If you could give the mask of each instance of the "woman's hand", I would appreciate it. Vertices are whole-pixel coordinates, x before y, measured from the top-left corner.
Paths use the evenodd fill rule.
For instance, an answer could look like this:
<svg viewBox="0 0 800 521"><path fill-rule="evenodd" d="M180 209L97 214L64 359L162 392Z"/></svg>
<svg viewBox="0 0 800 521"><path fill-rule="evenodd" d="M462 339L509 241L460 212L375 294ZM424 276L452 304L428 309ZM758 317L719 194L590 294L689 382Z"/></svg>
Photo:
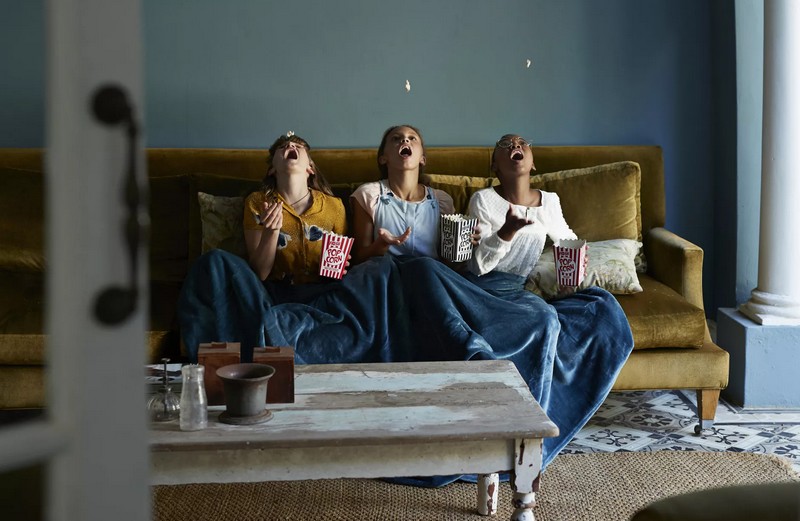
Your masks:
<svg viewBox="0 0 800 521"><path fill-rule="evenodd" d="M408 227L402 235L396 236L392 235L389 231L383 228L379 229L378 237L387 247L392 246L398 246L403 244L410 237L411 231L411 227Z"/></svg>
<svg viewBox="0 0 800 521"><path fill-rule="evenodd" d="M283 208L280 200L269 203L262 203L260 212L253 210L253 217L262 229L245 229L244 234L247 247L249 264L261 280L266 280L273 268L280 231L283 221Z"/></svg>
<svg viewBox="0 0 800 521"><path fill-rule="evenodd" d="M345 266L343 270L342 274L343 278L348 272L347 268L349 268L351 263L351 255L348 255L345 262Z"/></svg>
<svg viewBox="0 0 800 521"><path fill-rule="evenodd" d="M471 246L475 247L479 245L481 237L481 232L480 225L479 223L472 229L472 233L470 237Z"/></svg>
<svg viewBox="0 0 800 521"><path fill-rule="evenodd" d="M262 205L262 211L256 216L259 224L268 230L277 231L281 230L283 217L282 206L282 202L276 201L277 202L270 203L264 202Z"/></svg>
<svg viewBox="0 0 800 521"><path fill-rule="evenodd" d="M501 228L498 231L497 235L506 242L511 241L516 233L518 231L525 226L533 224L533 221L523 217L519 217L514 211L513 205L509 204L509 208L506 214L505 222Z"/></svg>

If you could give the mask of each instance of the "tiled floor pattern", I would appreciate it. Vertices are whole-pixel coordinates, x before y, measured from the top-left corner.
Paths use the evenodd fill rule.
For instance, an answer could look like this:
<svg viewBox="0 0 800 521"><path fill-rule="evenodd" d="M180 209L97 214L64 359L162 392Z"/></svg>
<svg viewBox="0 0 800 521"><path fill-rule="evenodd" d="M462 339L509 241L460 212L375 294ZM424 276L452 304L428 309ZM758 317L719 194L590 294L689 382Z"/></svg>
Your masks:
<svg viewBox="0 0 800 521"><path fill-rule="evenodd" d="M796 470L800 473L800 411L755 411L743 410L721 401L718 407L714 426L695 436L694 429L697 422L693 392L669 391L640 391L636 392L612 392L591 420L565 448L562 453L618 452L638 451L647 452L662 450L750 452L775 454L788 459Z"/></svg>

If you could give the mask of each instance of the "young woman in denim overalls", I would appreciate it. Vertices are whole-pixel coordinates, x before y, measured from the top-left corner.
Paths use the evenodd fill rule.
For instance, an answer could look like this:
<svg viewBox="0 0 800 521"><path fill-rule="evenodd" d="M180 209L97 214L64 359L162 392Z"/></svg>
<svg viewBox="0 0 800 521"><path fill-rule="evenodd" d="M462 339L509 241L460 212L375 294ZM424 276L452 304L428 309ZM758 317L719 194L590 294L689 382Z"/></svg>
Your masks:
<svg viewBox="0 0 800 521"><path fill-rule="evenodd" d="M426 161L422 137L416 128L406 125L392 127L385 132L378 151L378 165L383 178L379 181L362 185L350 196L353 208L354 260L360 262L369 258L387 254L438 258L439 223L440 215L454 212L453 199L445 192L427 187L419 183L419 177Z"/></svg>

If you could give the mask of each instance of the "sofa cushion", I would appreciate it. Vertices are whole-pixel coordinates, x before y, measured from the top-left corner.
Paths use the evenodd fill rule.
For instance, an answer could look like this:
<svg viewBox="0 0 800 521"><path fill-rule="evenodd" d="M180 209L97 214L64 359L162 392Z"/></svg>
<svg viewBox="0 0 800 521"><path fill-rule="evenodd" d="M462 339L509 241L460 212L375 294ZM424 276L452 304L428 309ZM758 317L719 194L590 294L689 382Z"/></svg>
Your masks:
<svg viewBox="0 0 800 521"><path fill-rule="evenodd" d="M202 253L202 222L200 212L200 205L197 194L201 192L217 196L237 197L243 197L261 188L261 181L252 179L229 177L212 174L195 173L190 175L189 206L189 260L192 261ZM239 215L240 220L243 214Z"/></svg>
<svg viewBox="0 0 800 521"><path fill-rule="evenodd" d="M634 337L634 350L662 347L695 348L703 345L706 329L705 314L703 310L687 302L680 294L646 274L639 274L639 280L644 292L632 294L615 296L627 316Z"/></svg>
<svg viewBox="0 0 800 521"><path fill-rule="evenodd" d="M457 175L429 174L425 173L421 178L421 182L433 188L442 190L449 194L453 199L455 212L463 214L467 211L469 201L472 195L477 191L491 186L492 179L487 177L477 177Z"/></svg>
<svg viewBox="0 0 800 521"><path fill-rule="evenodd" d="M628 239L614 239L614 240L591 242L587 243L587 256L588 260L585 278L578 288L583 289L593 286L598 286L614 294L627 294L641 292L642 288L637 277L634 260L641 246L640 242ZM552 245L544 250L528 278L525 288L547 299L555 297L559 291L556 277L555 262Z"/></svg>
<svg viewBox="0 0 800 521"><path fill-rule="evenodd" d="M638 163L626 161L585 168L555 172L532 176L531 187L559 194L565 220L580 238L591 242L613 239L625 239L642 240L642 232L640 198L641 173Z"/></svg>
<svg viewBox="0 0 800 521"><path fill-rule="evenodd" d="M240 196L217 196L198 191L198 198L202 228L201 252L204 253L212 249L219 248L243 257L247 255L243 227L244 197Z"/></svg>
<svg viewBox="0 0 800 521"><path fill-rule="evenodd" d="M40 273L44 270L45 264L43 249L44 209L44 181L42 172L38 171L9 168L0 168L0 268L22 272Z"/></svg>

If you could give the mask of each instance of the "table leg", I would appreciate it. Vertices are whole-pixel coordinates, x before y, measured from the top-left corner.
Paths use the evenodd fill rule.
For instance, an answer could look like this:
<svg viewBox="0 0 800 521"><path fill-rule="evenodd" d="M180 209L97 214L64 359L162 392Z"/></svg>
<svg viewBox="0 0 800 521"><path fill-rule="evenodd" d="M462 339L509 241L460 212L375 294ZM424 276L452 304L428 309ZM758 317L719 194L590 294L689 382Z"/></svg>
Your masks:
<svg viewBox="0 0 800 521"><path fill-rule="evenodd" d="M513 491L512 505L515 509L511 517L511 521L534 521L533 509L535 502L535 494L539 488L542 463L542 439L520 439L516 441L514 467L511 476L511 487Z"/></svg>
<svg viewBox="0 0 800 521"><path fill-rule="evenodd" d="M496 514L497 510L499 487L499 474L495 473L489 474L481 474L478 478L478 514L487 516Z"/></svg>

